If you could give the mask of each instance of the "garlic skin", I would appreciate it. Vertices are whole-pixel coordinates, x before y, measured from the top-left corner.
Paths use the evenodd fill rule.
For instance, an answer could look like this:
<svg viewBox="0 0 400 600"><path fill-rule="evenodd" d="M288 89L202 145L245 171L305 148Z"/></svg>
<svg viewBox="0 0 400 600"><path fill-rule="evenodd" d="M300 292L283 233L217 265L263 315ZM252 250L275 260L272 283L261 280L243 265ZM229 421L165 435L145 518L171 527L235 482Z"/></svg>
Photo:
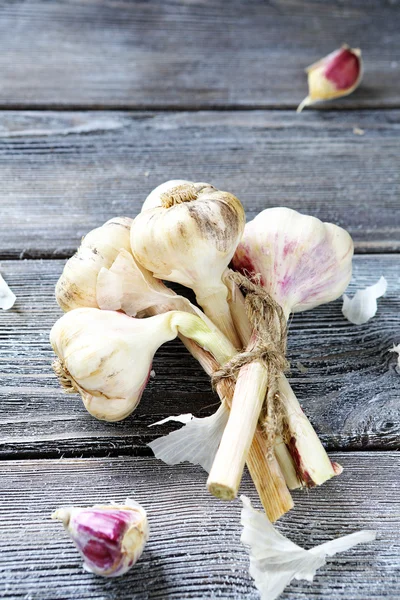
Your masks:
<svg viewBox="0 0 400 600"><path fill-rule="evenodd" d="M162 206L161 196L166 193L175 188L182 185L193 185L193 182L186 180L176 179L178 180L170 180L161 184L155 188L147 197L142 206L141 212Z"/></svg>
<svg viewBox="0 0 400 600"><path fill-rule="evenodd" d="M278 207L264 210L246 225L243 237L234 255L233 262L235 269L249 275L260 274L261 278L260 282L282 307L287 318L290 312L300 312L334 300L342 295L351 278L352 268L353 244L351 237L345 230L331 223L325 223L314 217L303 215L289 208Z"/></svg>
<svg viewBox="0 0 400 600"><path fill-rule="evenodd" d="M123 575L136 563L142 554L149 535L149 530L146 512L140 504L128 498L123 505L112 504L108 505L96 505L90 508L67 507L56 510L52 515L52 519L62 521L66 530L83 558L85 570L104 577L114 577Z"/></svg>
<svg viewBox="0 0 400 600"><path fill-rule="evenodd" d="M222 280L222 276L232 257L243 233L245 222L245 212L240 202L234 195L217 190L207 183L188 183L171 189L165 184L167 190L159 195L160 206L142 212L134 219L131 230L131 246L133 255L137 261L157 278L177 282L194 290L198 302L205 312L233 343L229 312L226 304L228 291ZM155 202L155 193L151 202Z"/></svg>
<svg viewBox="0 0 400 600"><path fill-rule="evenodd" d="M361 54L361 49L353 49L344 44L341 48L333 52L307 68L309 94L301 103L296 112L301 112L305 106L308 106L318 102L342 97L351 94L359 85L362 79L363 69Z"/></svg>
<svg viewBox="0 0 400 600"><path fill-rule="evenodd" d="M75 255L68 260L61 276L56 285L56 300L64 312L81 307L97 307L96 290L97 276L102 267L109 268L122 248L130 252L130 230L132 219L125 217L117 217L108 221L102 226L91 231L83 238L82 242Z"/></svg>
<svg viewBox="0 0 400 600"><path fill-rule="evenodd" d="M50 333L50 342L58 358L53 365L54 370L65 390L70 393L79 392L84 404L89 413L101 420L119 421L131 414L138 404L149 379L154 355L158 348L164 343L175 338L179 333L193 340L216 356L223 365L232 355L232 346L215 330L210 330L201 318L184 312L173 311L144 319L135 319L121 313L93 308L80 308L67 313L56 322Z"/></svg>
<svg viewBox="0 0 400 600"><path fill-rule="evenodd" d="M189 301L177 295L159 280L155 278L135 260L131 253L122 249L109 269L103 267L99 272L97 280L96 297L99 308L106 310L121 310L129 316L134 317L153 306L157 306L160 313L175 309L182 310L184 302L190 307Z"/></svg>

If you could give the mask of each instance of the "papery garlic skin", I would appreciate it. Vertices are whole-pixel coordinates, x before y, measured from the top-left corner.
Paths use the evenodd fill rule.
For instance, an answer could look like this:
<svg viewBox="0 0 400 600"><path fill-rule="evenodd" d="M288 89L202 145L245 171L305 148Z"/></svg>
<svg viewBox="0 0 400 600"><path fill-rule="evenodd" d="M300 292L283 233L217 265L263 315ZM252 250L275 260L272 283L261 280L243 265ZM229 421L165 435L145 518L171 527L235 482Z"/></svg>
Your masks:
<svg viewBox="0 0 400 600"><path fill-rule="evenodd" d="M186 180L176 179L178 180L170 180L163 183L156 187L152 191L147 197L142 206L141 212L162 206L161 196L168 192L172 189L182 185L188 184L193 185L193 182Z"/></svg>
<svg viewBox="0 0 400 600"><path fill-rule="evenodd" d="M232 329L227 301L228 291L222 280L222 275L229 263L241 238L245 222L245 212L240 202L234 195L217 190L208 184L190 182L159 194L159 200L162 205L142 212L134 219L131 230L131 244L132 252L136 260L157 278L177 282L194 290L198 302L206 313L232 342L236 343L232 336Z"/></svg>
<svg viewBox="0 0 400 600"><path fill-rule="evenodd" d="M96 297L99 308L106 310L122 310L126 314L133 317L153 306L158 306L158 312L166 312L170 310L183 310L184 303L190 306L189 301L177 295L160 280L155 278L135 260L131 253L122 249L109 269L103 267L98 274L96 292Z"/></svg>
<svg viewBox="0 0 400 600"><path fill-rule="evenodd" d="M126 418L137 407L150 375L154 354L162 344L175 338L179 333L193 340L213 353L222 364L228 360L234 351L230 343L215 330L210 330L202 319L194 315L177 311L173 311L144 319L133 319L121 313L90 308L80 308L67 313L56 322L51 331L50 342L59 359L54 364L54 369L66 391L79 392L86 408L90 414L101 420L116 421Z"/></svg>
<svg viewBox="0 0 400 600"><path fill-rule="evenodd" d="M140 504L128 498L123 505L96 505L90 508L67 507L56 510L51 518L62 521L66 530L83 558L85 569L91 572L104 577L114 577L123 575L136 563L142 554L149 535L149 530L146 512Z"/></svg>
<svg viewBox="0 0 400 600"><path fill-rule="evenodd" d="M362 66L361 51L358 49L353 49L344 44L341 48L331 53L306 69L308 76L309 95L305 98L299 106L296 112L301 112L304 107L318 102L342 97L351 94L359 85L362 78Z"/></svg>
<svg viewBox="0 0 400 600"><path fill-rule="evenodd" d="M260 282L281 306L286 314L307 310L336 299L342 295L351 278L352 269L353 243L349 234L343 229L331 223L325 223L314 217L303 215L289 208L278 207L264 210L246 225L243 237L233 258L233 263L236 270L252 275L260 274L261 278Z"/></svg>
<svg viewBox="0 0 400 600"><path fill-rule="evenodd" d="M81 307L97 307L96 292L97 277L102 267L109 268L122 248L130 252L130 230L132 219L125 217L117 217L108 221L102 226L91 231L83 238L82 242L75 255L68 260L61 276L56 285L56 300L64 312Z"/></svg>

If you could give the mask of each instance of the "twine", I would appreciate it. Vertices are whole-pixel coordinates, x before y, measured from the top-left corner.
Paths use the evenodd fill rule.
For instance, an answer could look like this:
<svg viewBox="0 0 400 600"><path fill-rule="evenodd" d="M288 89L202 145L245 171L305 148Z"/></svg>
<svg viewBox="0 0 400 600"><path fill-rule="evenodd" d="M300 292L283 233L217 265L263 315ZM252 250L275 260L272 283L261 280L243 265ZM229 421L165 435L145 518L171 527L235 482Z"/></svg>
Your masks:
<svg viewBox="0 0 400 600"><path fill-rule="evenodd" d="M213 388L226 377L236 379L242 367L255 361L262 363L268 371L269 377L269 384L260 417L260 424L268 439L268 446L272 449L277 432L281 432L283 428L283 412L278 390L278 379L289 367L289 363L286 358L287 340L287 324L282 308L260 284L260 279L256 276L251 279L237 272L232 272L228 277L246 293L245 306L253 331L251 339L246 349L236 355L212 375Z"/></svg>

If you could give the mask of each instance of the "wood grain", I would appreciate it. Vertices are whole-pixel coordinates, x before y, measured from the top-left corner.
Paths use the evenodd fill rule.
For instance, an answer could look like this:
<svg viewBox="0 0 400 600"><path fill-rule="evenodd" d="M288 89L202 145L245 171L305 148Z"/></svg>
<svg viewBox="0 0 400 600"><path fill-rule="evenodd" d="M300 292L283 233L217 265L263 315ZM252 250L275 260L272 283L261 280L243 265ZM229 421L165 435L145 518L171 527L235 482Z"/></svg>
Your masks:
<svg viewBox="0 0 400 600"><path fill-rule="evenodd" d="M201 469L187 465L168 467L153 459L123 458L117 459L83 459L52 461L3 461L0 483L1 502L0 509L2 549L0 556L0 579L3 598L42 600L105 600L148 600L218 598L256 600L259 596L248 574L248 558L240 540L240 502L224 503L210 496L205 489L205 479ZM313 584L302 581L294 582L281 596L281 600L346 600L399 599L400 504L398 494L400 458L398 453L340 453L333 456L344 466L343 475L308 493L294 492L295 508L278 522L278 529L299 545L307 548L361 529L377 529L377 540L327 559L327 565L318 571ZM112 500L123 502L128 495L141 502L148 512L150 527L150 538L142 558L131 572L119 579L105 580L83 571L80 558L58 522L52 522L49 517L54 509L67 504L87 506ZM250 478L246 474L241 489L258 506Z"/></svg>
<svg viewBox="0 0 400 600"><path fill-rule="evenodd" d="M148 425L170 415L191 412L198 416L206 416L218 407L218 398L211 393L209 380L178 340L163 346L156 355L153 365L156 375L150 382L139 406L133 415L123 422L114 424L97 421L86 412L78 396L62 394L50 367L54 356L47 338L52 325L61 314L53 297L55 283L62 270L63 261L1 261L0 270L18 297L13 310L0 314L0 422L1 428L0 455L4 457L18 455L22 457L45 456L139 453L151 454L145 443L171 430L171 424L149 429ZM375 318L364 326L353 326L342 317L340 301L295 316L290 324L289 355L292 366L290 380L304 408L326 445L331 449L400 448L400 374L394 354L387 351L395 344L400 343L400 302L399 257L394 255L377 256L356 256L354 263L354 276L350 291L372 284L383 274L387 278L389 286L386 296L379 300L379 311Z"/></svg>
<svg viewBox="0 0 400 600"><path fill-rule="evenodd" d="M399 217L400 173L398 166L400 149L400 111L306 113L300 117L292 112L256 111L248 112L152 113L72 113L0 112L0 156L2 167L0 238L0 257L5 258L70 256L88 231L117 215L135 216L148 193L158 184L172 178L184 178L210 182L237 195L243 202L249 219L262 209L278 205L285 205L346 227L355 239L357 251L394 251L400 249L400 221ZM362 137L353 133L355 125L366 132Z"/></svg>
<svg viewBox="0 0 400 600"><path fill-rule="evenodd" d="M0 107L128 107L139 108L192 107L229 107L294 108L307 94L305 67L345 43L362 48L365 63L365 73L362 87L350 97L335 102L334 106L346 108L365 107L400 107L399 16L397 3L384 0L352 0L347 2L278 0L269 3L259 0L226 2L222 0L181 2L176 0L157 0L150 2L127 0L60 0L53 2L42 0L17 0L3 4L0 26L2 85L0 91Z"/></svg>

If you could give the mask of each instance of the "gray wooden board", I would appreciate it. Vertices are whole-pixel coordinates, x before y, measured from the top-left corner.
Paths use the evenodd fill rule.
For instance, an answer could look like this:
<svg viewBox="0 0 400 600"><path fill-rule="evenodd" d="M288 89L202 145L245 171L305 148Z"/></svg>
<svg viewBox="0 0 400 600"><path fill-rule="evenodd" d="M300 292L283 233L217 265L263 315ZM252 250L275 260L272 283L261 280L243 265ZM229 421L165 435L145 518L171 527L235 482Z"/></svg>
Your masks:
<svg viewBox="0 0 400 600"><path fill-rule="evenodd" d="M1 496L0 513L1 525L0 582L3 598L39 600L83 600L87 598L98 600L146 600L222 598L256 600L259 596L248 574L248 557L240 541L240 502L223 503L210 496L205 489L205 472L188 464L169 467L153 459L127 458L113 459L80 459L13 461L1 462L0 492ZM308 493L294 492L295 508L278 522L277 528L296 543L307 549L334 538L363 529L377 530L377 540L327 559L327 565L318 571L313 584L304 581L294 582L281 596L282 600L347 600L400 599L400 520L399 479L400 455L395 452L340 453L333 455L344 467L343 475ZM143 556L132 571L120 579L105 580L83 571L80 558L59 522L52 522L49 517L52 511L62 505L88 506L113 500L122 503L128 495L138 500L148 512L151 534ZM246 473L241 488L258 509L256 494Z"/></svg>
<svg viewBox="0 0 400 600"><path fill-rule="evenodd" d="M135 216L148 193L157 185L168 179L184 178L210 182L237 195L243 201L249 219L266 207L285 205L346 227L354 237L358 251L394 251L400 249L400 168L400 110L386 111L304 113L300 116L291 111L209 112L183 113L4 112L0 113L0 161L1 166L0 213L0 258L71 256L83 235L115 215ZM353 134L354 126L366 131L362 136Z"/></svg>
<svg viewBox="0 0 400 600"><path fill-rule="evenodd" d="M200 417L209 414L218 406L218 399L211 392L208 378L178 340L162 347L156 355L153 365L156 374L146 389L140 405L132 416L120 423L99 422L86 413L78 395L63 395L50 366L54 356L48 341L49 330L61 313L54 300L54 286L65 261L1 261L0 270L18 297L14 310L0 313L0 417L1 433L0 452L2 456L30 456L89 455L96 453L150 452L144 443L173 429L171 424L149 429L148 425L170 415L191 412ZM397 366L397 354L387 352L395 344L400 343L400 300L399 257L395 255L364 255L354 259L354 276L350 292L376 282L382 274L387 278L389 286L386 296L378 301L379 311L375 318L363 326L353 326L342 317L340 300L306 313L295 315L290 325L289 342L289 356L292 366L290 380L304 408L328 448L399 448L400 432L400 370Z"/></svg>
<svg viewBox="0 0 400 600"><path fill-rule="evenodd" d="M337 48L344 42L364 50L365 72L362 87L349 98L336 101L335 105L345 108L364 107L399 107L400 89L400 69L399 10L397 1L377 0L352 0L347 2L278 0L272 2L252 1L197 0L186 2L171 0L142 1L110 0L72 1L19 0L3 3L0 27L2 85L0 91L0 105L27 107L41 106L116 107L295 107L307 92L305 67Z"/></svg>

